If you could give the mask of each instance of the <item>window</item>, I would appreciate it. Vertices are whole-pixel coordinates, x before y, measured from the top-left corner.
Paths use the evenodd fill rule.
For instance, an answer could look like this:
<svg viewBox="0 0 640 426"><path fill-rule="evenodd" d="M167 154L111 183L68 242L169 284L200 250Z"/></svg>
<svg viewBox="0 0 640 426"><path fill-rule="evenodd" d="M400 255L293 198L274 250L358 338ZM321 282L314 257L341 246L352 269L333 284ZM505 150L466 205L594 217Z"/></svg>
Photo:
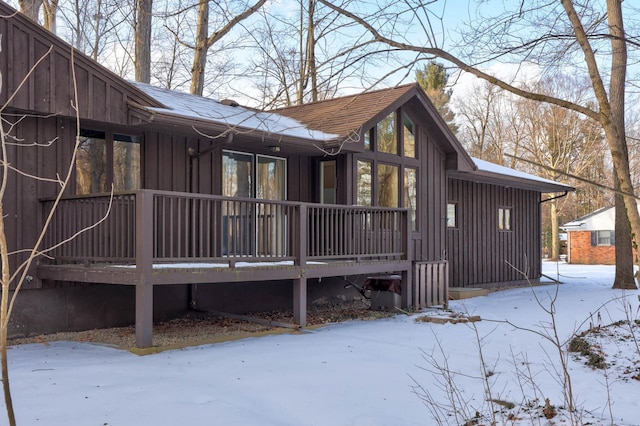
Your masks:
<svg viewBox="0 0 640 426"><path fill-rule="evenodd" d="M372 130L369 130L364 133L364 148L367 150L371 150L371 136Z"/></svg>
<svg viewBox="0 0 640 426"><path fill-rule="evenodd" d="M416 158L415 147L415 127L413 121L405 114L403 117L404 126L403 141L403 146L404 150L403 152L404 156L412 158Z"/></svg>
<svg viewBox="0 0 640 426"><path fill-rule="evenodd" d="M282 158L259 155L257 155L257 172L256 185L257 187L256 198L270 200L286 200L286 160Z"/></svg>
<svg viewBox="0 0 640 426"><path fill-rule="evenodd" d="M330 160L320 162L320 180L321 184L320 201L325 204L335 204L337 201L336 162L335 160Z"/></svg>
<svg viewBox="0 0 640 426"><path fill-rule="evenodd" d="M229 151L223 151L223 196L245 197L274 200L286 200L286 159L282 158L251 154Z"/></svg>
<svg viewBox="0 0 640 426"><path fill-rule="evenodd" d="M110 192L112 183L115 191L122 191L139 189L141 172L140 157L140 145L138 140L135 136L110 133L81 129L80 134L80 143L75 162L76 176L76 194L81 195Z"/></svg>
<svg viewBox="0 0 640 426"><path fill-rule="evenodd" d="M615 238L614 231L610 230L602 230L598 231L593 231L591 236L592 240L592 246L611 246L615 245Z"/></svg>
<svg viewBox="0 0 640 426"><path fill-rule="evenodd" d="M133 137L125 135L114 134L113 149L113 181L115 191L122 191L139 189L141 187L140 182L141 171L140 158L140 145Z"/></svg>
<svg viewBox="0 0 640 426"><path fill-rule="evenodd" d="M222 195L226 196L241 197L253 197L253 176L254 160L252 155L237 152L225 151L223 155L223 186Z"/></svg>
<svg viewBox="0 0 640 426"><path fill-rule="evenodd" d="M362 132L364 151L357 155L356 170L353 175L354 185L354 202L359 205L387 207L402 207L408 209L409 218L413 232L420 228L420 215L417 214L420 203L418 188L419 180L423 179L421 175L418 144L419 142L416 124L407 112L400 108L387 115L373 127Z"/></svg>
<svg viewBox="0 0 640 426"><path fill-rule="evenodd" d="M498 209L498 226L499 230L506 231L511 231L511 209L502 207Z"/></svg>
<svg viewBox="0 0 640 426"><path fill-rule="evenodd" d="M372 167L371 162L367 161L357 160L357 186L356 201L357 205L366 206L371 206L372 196Z"/></svg>
<svg viewBox="0 0 640 426"><path fill-rule="evenodd" d="M395 121L395 112L390 114L378 123L376 127L376 147L377 151L392 154L398 154L397 139Z"/></svg>
<svg viewBox="0 0 640 426"><path fill-rule="evenodd" d="M417 229L416 223L417 201L417 169L413 168L404 168L404 207L408 209L409 211L411 222L413 232Z"/></svg>
<svg viewBox="0 0 640 426"><path fill-rule="evenodd" d="M399 207L399 167L395 165L379 164L378 167L378 206L385 207Z"/></svg>
<svg viewBox="0 0 640 426"><path fill-rule="evenodd" d="M458 226L457 215L457 204L455 203L448 203L447 206L447 213L446 220L448 229L449 228L457 228Z"/></svg>

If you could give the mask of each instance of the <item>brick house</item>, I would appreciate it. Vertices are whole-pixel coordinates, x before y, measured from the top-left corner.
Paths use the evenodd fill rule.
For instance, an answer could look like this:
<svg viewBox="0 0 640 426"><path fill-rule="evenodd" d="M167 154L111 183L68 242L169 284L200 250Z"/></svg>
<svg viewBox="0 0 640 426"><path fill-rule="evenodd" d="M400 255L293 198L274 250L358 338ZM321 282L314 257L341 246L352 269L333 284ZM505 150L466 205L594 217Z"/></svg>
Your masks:
<svg viewBox="0 0 640 426"><path fill-rule="evenodd" d="M615 207L602 208L565 224L560 228L567 232L567 262L575 264L615 264Z"/></svg>

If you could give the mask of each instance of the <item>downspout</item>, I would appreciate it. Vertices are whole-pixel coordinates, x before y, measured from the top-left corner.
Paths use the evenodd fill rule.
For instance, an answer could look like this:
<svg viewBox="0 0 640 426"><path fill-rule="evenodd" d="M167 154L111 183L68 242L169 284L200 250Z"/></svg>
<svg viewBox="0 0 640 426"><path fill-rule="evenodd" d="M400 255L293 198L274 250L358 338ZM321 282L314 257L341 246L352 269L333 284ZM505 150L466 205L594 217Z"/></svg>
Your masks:
<svg viewBox="0 0 640 426"><path fill-rule="evenodd" d="M189 147L187 151L189 156L188 169L188 192L193 194L193 182L194 178L193 173L193 164L194 160L198 159L202 156L211 152L217 148L218 144L212 143L211 146L201 151L196 152L194 148ZM189 310L197 310L198 307L197 302L197 296L198 284L190 284L188 292L189 306ZM223 144L230 144L233 140L233 133L228 131L227 137Z"/></svg>
<svg viewBox="0 0 640 426"><path fill-rule="evenodd" d="M565 190L563 194L543 200L540 200L539 203L540 204L553 200L557 199L562 198L568 195L569 191L567 190Z"/></svg>
<svg viewBox="0 0 640 426"><path fill-rule="evenodd" d="M563 194L548 198L549 199L540 200L539 202L540 214L541 216L541 207L543 203L562 198L567 196L569 192L570 191L566 190L563 193ZM558 251L559 253L559 248Z"/></svg>

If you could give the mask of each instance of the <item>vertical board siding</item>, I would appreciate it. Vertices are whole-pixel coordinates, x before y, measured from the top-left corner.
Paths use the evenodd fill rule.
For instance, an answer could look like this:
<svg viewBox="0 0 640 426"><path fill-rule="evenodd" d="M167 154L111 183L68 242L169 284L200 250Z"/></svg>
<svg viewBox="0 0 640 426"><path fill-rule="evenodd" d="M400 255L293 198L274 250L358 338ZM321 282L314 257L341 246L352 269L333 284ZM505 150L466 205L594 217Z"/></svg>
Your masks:
<svg viewBox="0 0 640 426"><path fill-rule="evenodd" d="M442 219L446 211L446 194L445 190L447 179L445 165L445 154L436 147L426 132L422 131L420 135L420 168L418 172L418 186L419 202L417 214L419 235L414 235L413 256L415 260L429 261L442 260L445 252L445 234Z"/></svg>
<svg viewBox="0 0 640 426"><path fill-rule="evenodd" d="M540 230L540 193L521 189L510 188L455 179L449 179L449 200L458 203L458 228L447 230L447 250L450 263L450 285L458 287L468 287L478 285L498 285L510 281L520 281L526 279L521 271L526 273L529 279L538 279L541 273ZM500 207L511 208L511 231L499 231L498 226L498 211Z"/></svg>
<svg viewBox="0 0 640 426"><path fill-rule="evenodd" d="M72 106L72 101L79 106L78 111L80 118L121 125L127 125L129 121L129 111L127 103L129 99L150 103L149 98L114 74L101 67L83 54L76 52L73 57L79 100L75 100L71 68L71 46L21 14L17 14L6 4L0 2L0 30L2 34L2 51L0 51L0 71L2 75L2 90L0 94L0 103L3 104L18 90L9 107L18 110L73 117L77 111ZM23 80L39 60L48 54L36 68L24 85L20 86Z"/></svg>

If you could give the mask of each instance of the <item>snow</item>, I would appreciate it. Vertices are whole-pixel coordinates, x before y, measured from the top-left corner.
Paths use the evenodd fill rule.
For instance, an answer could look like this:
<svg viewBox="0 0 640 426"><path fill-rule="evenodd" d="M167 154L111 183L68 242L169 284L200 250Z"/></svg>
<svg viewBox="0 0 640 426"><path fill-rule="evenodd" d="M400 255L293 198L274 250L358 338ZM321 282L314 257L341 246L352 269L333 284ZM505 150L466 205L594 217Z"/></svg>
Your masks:
<svg viewBox="0 0 640 426"><path fill-rule="evenodd" d="M571 191L572 187L561 183L524 172L513 169L473 157L472 159L480 171L498 174L508 176L545 183L568 188L566 189Z"/></svg>
<svg viewBox="0 0 640 426"><path fill-rule="evenodd" d="M426 316L447 317L451 313L434 307L409 316L402 314L382 320L339 323L297 334L280 334L138 356L124 350L93 344L73 342L22 345L9 348L9 370L19 425L186 425L209 424L240 425L438 425L432 415L440 413L440 424L461 424L477 412L489 415L487 398L480 375L481 367L477 341L481 342L492 398L514 403L516 408L497 415L498 424L521 425L571 424L564 406L557 350L537 333L546 334L551 318L536 301L547 307L557 289L555 320L559 337L565 343L575 332L638 316L638 292L611 290L614 267L544 263L544 273L555 277L558 272L563 284L504 290L481 297L451 302L450 310L460 315L479 315L482 321L458 324L415 321ZM586 367L584 359L571 354L567 360L577 409L573 424L640 425L639 379L632 377L639 372L640 351L623 326L616 335L607 328L591 336L613 366L605 371ZM456 413L443 414L451 404L442 386L448 372L462 402ZM557 415L549 421L540 415L546 397L557 409ZM520 420L505 420L510 411ZM422 389L429 393L422 399L418 396ZM490 424L487 416L477 424ZM423 399L434 399L430 405Z"/></svg>
<svg viewBox="0 0 640 426"><path fill-rule="evenodd" d="M204 120L229 126L229 130L238 128L242 131L256 131L285 136L302 138L317 141L326 141L334 139L339 135L326 133L308 128L297 120L274 113L258 111L240 106L230 106L209 98L169 90L138 82L130 82L167 108L145 107L150 111L189 118Z"/></svg>

